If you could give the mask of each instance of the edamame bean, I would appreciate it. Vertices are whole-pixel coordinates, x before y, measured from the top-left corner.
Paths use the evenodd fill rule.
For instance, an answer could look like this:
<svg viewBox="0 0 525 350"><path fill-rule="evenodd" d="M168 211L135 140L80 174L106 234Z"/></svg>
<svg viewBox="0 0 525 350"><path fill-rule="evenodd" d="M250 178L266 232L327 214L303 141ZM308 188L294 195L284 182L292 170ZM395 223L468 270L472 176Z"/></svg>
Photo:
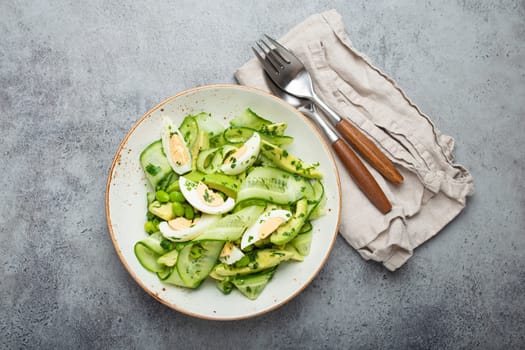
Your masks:
<svg viewBox="0 0 525 350"><path fill-rule="evenodd" d="M172 204L172 208L173 212L176 217L184 216L185 212L185 208L184 207L181 203L177 202L173 202Z"/></svg>
<svg viewBox="0 0 525 350"><path fill-rule="evenodd" d="M155 225L152 221L147 221L144 225L144 229L148 234L152 234L152 233L156 232L157 229Z"/></svg>
<svg viewBox="0 0 525 350"><path fill-rule="evenodd" d="M156 198L159 202L164 203L168 202L170 200L170 196L166 192L162 190L158 190L156 193Z"/></svg>
<svg viewBox="0 0 525 350"><path fill-rule="evenodd" d="M169 197L172 202L176 202L183 203L185 202L185 198L181 192L179 191L172 191L169 195Z"/></svg>
<svg viewBox="0 0 525 350"><path fill-rule="evenodd" d="M184 217L189 220L193 220L194 218L194 210L192 206L190 205L184 205Z"/></svg>

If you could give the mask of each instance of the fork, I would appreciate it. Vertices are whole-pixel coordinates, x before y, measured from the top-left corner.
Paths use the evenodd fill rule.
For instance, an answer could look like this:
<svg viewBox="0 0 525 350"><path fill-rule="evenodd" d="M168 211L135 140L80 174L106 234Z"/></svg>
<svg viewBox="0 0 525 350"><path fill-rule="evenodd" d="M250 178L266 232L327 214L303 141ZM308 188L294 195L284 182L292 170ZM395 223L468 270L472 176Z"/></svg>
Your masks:
<svg viewBox="0 0 525 350"><path fill-rule="evenodd" d="M332 147L355 182L362 191L376 207L379 210L384 214L390 211L392 206L368 170L357 156L353 150L339 135L333 128L319 113L315 105L308 100L296 98L296 97L287 93L278 87L268 78L268 83L272 92L300 111L304 115L310 118L325 134Z"/></svg>
<svg viewBox="0 0 525 350"><path fill-rule="evenodd" d="M403 178L392 162L378 149L376 145L347 120L340 116L318 97L314 90L311 77L301 61L289 50L268 35L264 35L270 43L270 45L263 39L256 43L259 49L252 47L252 49L268 75L274 83L286 92L297 97L309 100L317 105L329 118L331 122L341 134L363 157L372 166L386 179L392 183L399 184L403 182Z"/></svg>

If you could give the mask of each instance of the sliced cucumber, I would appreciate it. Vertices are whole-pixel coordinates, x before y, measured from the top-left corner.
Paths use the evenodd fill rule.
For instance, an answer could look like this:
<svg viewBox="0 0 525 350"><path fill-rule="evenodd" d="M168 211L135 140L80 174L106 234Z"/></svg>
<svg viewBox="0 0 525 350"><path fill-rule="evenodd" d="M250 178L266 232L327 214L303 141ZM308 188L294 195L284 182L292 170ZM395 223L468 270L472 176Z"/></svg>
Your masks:
<svg viewBox="0 0 525 350"><path fill-rule="evenodd" d="M300 231L299 230L299 234L307 233L307 232L312 230L313 228L313 227L310 221L306 221L303 225Z"/></svg>
<svg viewBox="0 0 525 350"><path fill-rule="evenodd" d="M199 171L206 174L211 174L216 172L224 162L225 158L230 154L236 151L237 147L230 145L225 145L221 147L212 148L199 153L197 157L196 168Z"/></svg>
<svg viewBox="0 0 525 350"><path fill-rule="evenodd" d="M158 182L155 188L157 190L166 190L173 182L177 182L179 175L172 171L172 172L168 174Z"/></svg>
<svg viewBox="0 0 525 350"><path fill-rule="evenodd" d="M307 217L308 215L309 220L314 220L324 215L326 210L325 207L327 199L322 183L319 181L314 181L313 186L315 194L315 198L309 199L309 207Z"/></svg>
<svg viewBox="0 0 525 350"><path fill-rule="evenodd" d="M160 280L164 280L168 278L172 272L173 268L165 268L163 271L157 272L157 275Z"/></svg>
<svg viewBox="0 0 525 350"><path fill-rule="evenodd" d="M165 266L158 263L157 260L159 258L159 254L158 254L152 250L145 244L141 240L135 244L134 248L134 252L138 260L143 267L149 271L153 272L158 273L162 272L166 270Z"/></svg>
<svg viewBox="0 0 525 350"><path fill-rule="evenodd" d="M272 124L272 122L260 116L252 110L248 108L240 114L236 116L231 120L230 124L236 126L246 127L251 128L256 130L260 130L266 125Z"/></svg>
<svg viewBox="0 0 525 350"><path fill-rule="evenodd" d="M177 270L181 278L185 285L194 288L200 285L200 284L209 274L214 267L224 244L224 242L218 241L208 241L185 246L180 252L177 262ZM196 258L192 258L192 248L197 244L201 247L200 255Z"/></svg>
<svg viewBox="0 0 525 350"><path fill-rule="evenodd" d="M179 127L179 130L183 136L186 143L190 149L194 145L196 140L198 136L199 130L198 125L193 115L187 115Z"/></svg>
<svg viewBox="0 0 525 350"><path fill-rule="evenodd" d="M234 241L240 238L246 229L252 225L262 213L264 211L264 207L258 206L249 206L237 212L228 215L218 220L215 224L193 239L195 241L209 240L228 241Z"/></svg>
<svg viewBox="0 0 525 350"><path fill-rule="evenodd" d="M234 212L236 212L250 206L259 206L264 207L269 203L265 200L256 198L254 198L252 199L243 200L242 202L238 202L235 207Z"/></svg>
<svg viewBox="0 0 525 350"><path fill-rule="evenodd" d="M219 123L217 119L212 117L209 113L202 112L194 116L194 118L197 123L200 130L207 132L210 138L215 136L221 134L224 129L224 127Z"/></svg>
<svg viewBox="0 0 525 350"><path fill-rule="evenodd" d="M160 232L156 232L145 238L140 241L141 245L142 244L158 255L162 255L166 253L166 251L162 246L162 242L164 238Z"/></svg>
<svg viewBox="0 0 525 350"><path fill-rule="evenodd" d="M193 288L197 287L192 287L185 284L183 280L182 280L178 271L175 267L171 269L171 272L168 277L163 280L164 283L170 284L181 287Z"/></svg>
<svg viewBox="0 0 525 350"><path fill-rule="evenodd" d="M171 173L173 172L164 153L161 140L159 140L154 142L147 147L142 152L139 157L141 165L144 170L146 177L154 189L156 189L158 183Z"/></svg>
<svg viewBox="0 0 525 350"><path fill-rule="evenodd" d="M209 148L209 138L208 133L202 130L199 130L195 141L192 145L190 150L192 158L192 170L195 170L198 158L198 156L201 150L204 150Z"/></svg>
<svg viewBox="0 0 525 350"><path fill-rule="evenodd" d="M179 253L176 249L172 249L174 250L167 252L169 253L164 254L158 258L157 262L166 266L171 267L175 266Z"/></svg>
<svg viewBox="0 0 525 350"><path fill-rule="evenodd" d="M299 233L293 240L288 243L295 247L296 250L303 256L309 255L312 240L313 236L313 229L312 225L309 221L304 224Z"/></svg>
<svg viewBox="0 0 525 350"><path fill-rule="evenodd" d="M256 274L247 275L243 276L239 276L232 279L231 282L241 293L251 300L255 300L262 292L266 286L273 276L276 268L272 268Z"/></svg>
<svg viewBox="0 0 525 350"><path fill-rule="evenodd" d="M237 195L237 203L241 202L245 200L261 199L272 203L289 205L304 197L308 186L309 185L305 179L276 168L268 167L258 167L249 173L242 185Z"/></svg>

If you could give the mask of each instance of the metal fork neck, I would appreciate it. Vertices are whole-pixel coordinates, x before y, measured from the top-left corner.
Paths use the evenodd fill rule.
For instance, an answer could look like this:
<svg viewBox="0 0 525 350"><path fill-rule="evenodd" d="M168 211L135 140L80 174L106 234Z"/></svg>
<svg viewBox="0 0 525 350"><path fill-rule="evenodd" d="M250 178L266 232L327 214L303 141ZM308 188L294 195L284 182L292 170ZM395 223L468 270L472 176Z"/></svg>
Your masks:
<svg viewBox="0 0 525 350"><path fill-rule="evenodd" d="M322 110L332 123L334 125L338 124L343 119L325 103L324 103L312 89L312 98L311 100Z"/></svg>
<svg viewBox="0 0 525 350"><path fill-rule="evenodd" d="M312 108L307 108L306 106L299 109L301 112L311 118L319 128L321 128L326 136L332 145L336 141L340 138L333 129L319 114L314 107Z"/></svg>

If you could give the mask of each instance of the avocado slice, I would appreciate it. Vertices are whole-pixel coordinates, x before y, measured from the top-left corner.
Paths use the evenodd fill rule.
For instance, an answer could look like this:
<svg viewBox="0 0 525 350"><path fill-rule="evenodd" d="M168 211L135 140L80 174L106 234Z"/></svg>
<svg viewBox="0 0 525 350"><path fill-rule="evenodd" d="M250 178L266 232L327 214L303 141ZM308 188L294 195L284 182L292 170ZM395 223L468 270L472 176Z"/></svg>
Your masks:
<svg viewBox="0 0 525 350"><path fill-rule="evenodd" d="M279 168L295 174L297 174L306 178L319 179L323 177L322 173L312 164L308 164L300 159L290 154L285 150L263 139L261 142L261 152L264 156L272 161Z"/></svg>
<svg viewBox="0 0 525 350"><path fill-rule="evenodd" d="M192 181L197 182L201 181L207 185L210 188L220 191L224 193L228 196L235 199L237 196L237 192L240 187L240 181L236 177L218 173L206 174L196 171L190 173L185 175L186 178Z"/></svg>
<svg viewBox="0 0 525 350"><path fill-rule="evenodd" d="M290 220L279 227L277 229L270 237L271 242L276 245L283 245L295 238L301 229L307 217L308 209L308 200L304 198L296 202L296 210L294 214Z"/></svg>
<svg viewBox="0 0 525 350"><path fill-rule="evenodd" d="M169 202L165 203L161 203L158 201L153 201L148 207L148 209L151 213L164 220L167 221L171 220L175 217L172 208L172 203Z"/></svg>
<svg viewBox="0 0 525 350"><path fill-rule="evenodd" d="M280 264L281 262L289 260L295 257L294 253L289 251L274 249L261 249L263 250L254 251L254 257L246 266L240 267L236 267L233 265L228 265L223 263L216 265L212 274L218 277L223 277L252 274L258 272L274 267Z"/></svg>

